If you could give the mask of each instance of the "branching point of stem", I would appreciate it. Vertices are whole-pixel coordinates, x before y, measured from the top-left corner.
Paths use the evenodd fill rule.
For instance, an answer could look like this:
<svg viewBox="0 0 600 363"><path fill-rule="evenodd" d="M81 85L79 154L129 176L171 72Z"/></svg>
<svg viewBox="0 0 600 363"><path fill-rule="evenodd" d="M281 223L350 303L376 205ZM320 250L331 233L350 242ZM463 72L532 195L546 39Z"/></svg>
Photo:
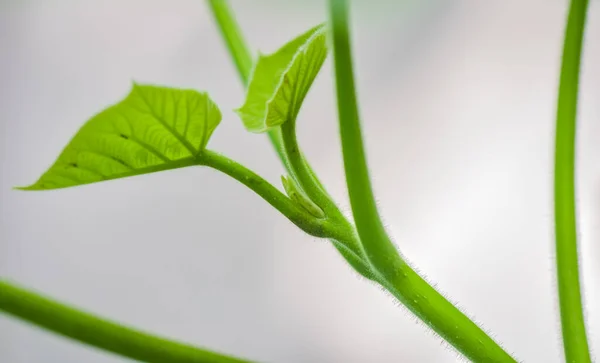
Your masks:
<svg viewBox="0 0 600 363"><path fill-rule="evenodd" d="M358 232L369 261L380 278L379 282L424 322L469 359L478 362L514 362L515 360L508 354L488 335L456 307L446 299L414 271L400 256L387 234L379 217L370 182L362 138L354 81L349 34L347 0L329 0L338 106L339 121L346 178L350 200Z"/></svg>
<svg viewBox="0 0 600 363"><path fill-rule="evenodd" d="M200 156L198 160L198 164L210 167L222 172L243 184L252 190L284 215L293 223L308 234L318 237L329 237L326 227L326 222L312 215L292 201L291 199L267 181L251 170L240 164L220 154L206 149Z"/></svg>

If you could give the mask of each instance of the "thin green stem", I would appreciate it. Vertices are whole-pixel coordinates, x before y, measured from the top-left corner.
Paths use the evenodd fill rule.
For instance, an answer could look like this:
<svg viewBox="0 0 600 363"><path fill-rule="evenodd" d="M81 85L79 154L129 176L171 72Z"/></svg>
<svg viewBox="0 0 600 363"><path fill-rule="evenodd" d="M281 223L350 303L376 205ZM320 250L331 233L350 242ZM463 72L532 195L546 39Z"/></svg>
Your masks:
<svg viewBox="0 0 600 363"><path fill-rule="evenodd" d="M123 326L75 309L43 297L4 281L0 281L0 311L34 324L38 326L88 345L108 351L136 360L151 363L249 363L249 361L212 352L165 339Z"/></svg>
<svg viewBox="0 0 600 363"><path fill-rule="evenodd" d="M248 84L253 65L253 58L233 13L226 0L208 0L208 2L221 34L226 44L244 86ZM268 132L269 138L277 153L281 161L285 164L285 157L280 136L276 130Z"/></svg>
<svg viewBox="0 0 600 363"><path fill-rule="evenodd" d="M402 259L386 232L380 219L371 187L362 138L355 89L348 26L348 12L346 0L329 0L333 37L334 59L340 129L346 177L351 205L358 233L368 260L379 278L379 282L418 317L469 359L476 362L513 362L516 361L479 327L424 280Z"/></svg>
<svg viewBox="0 0 600 363"><path fill-rule="evenodd" d="M355 238L354 227L342 213L320 182L312 169L304 157L302 152L298 144L295 129L295 121L284 123L281 127L281 133L286 159L291 172L297 180L310 199L322 208L331 224L332 231L333 235L341 235L336 241L332 241L338 250L347 261L362 275L372 280L373 274L368 263L364 262L365 252L358 238ZM349 257L347 252L338 248L338 242L344 245L355 255ZM357 262L354 257L361 258L362 265L357 270Z"/></svg>
<svg viewBox="0 0 600 363"><path fill-rule="evenodd" d="M226 0L208 0L210 7L223 38L228 46L229 53L234 60L235 64L243 64L250 53L241 33L240 28L231 9L228 5ZM344 236L343 240L347 242L342 243L336 240L331 240L334 246L352 267L365 277L369 279L374 278L369 265L363 259L364 252L360 246L350 248L345 243L356 243L351 239ZM285 153L280 128L276 128L269 133L270 140L282 163L290 174L294 174ZM246 87L252 71L247 67L238 67L238 72L243 83ZM345 225L353 229L352 225L342 214L338 209L338 217L342 219ZM309 165L306 165L317 184L322 185Z"/></svg>
<svg viewBox="0 0 600 363"><path fill-rule="evenodd" d="M235 179L255 192L271 205L278 210L293 223L308 234L319 237L327 237L325 227L327 222L316 218L299 207L277 188L249 169L242 165L224 156L209 150L205 150L199 157L198 164L208 166L224 173Z"/></svg>
<svg viewBox="0 0 600 363"><path fill-rule="evenodd" d="M555 179L554 183L555 195L556 258L561 320L564 350L566 361L576 363L591 362L585 327L580 286L578 261L575 184L576 116L581 55L588 0L572 0L567 21L564 43L558 100L556 127L555 166Z"/></svg>
<svg viewBox="0 0 600 363"><path fill-rule="evenodd" d="M208 0L208 3L219 27L220 32L231 54L237 70L244 85L247 85L253 64L253 59L242 33L239 28L238 24L226 0Z"/></svg>
<svg viewBox="0 0 600 363"><path fill-rule="evenodd" d="M306 161L302 153L298 144L295 129L294 122L284 123L281 127L281 132L284 150L292 173L297 178L300 185L313 202L323 209L329 215L334 214L338 219L341 214L338 209L320 183Z"/></svg>
<svg viewBox="0 0 600 363"><path fill-rule="evenodd" d="M333 244L352 267L363 276L373 279L370 267L361 257L359 245L355 239L347 238L352 227L348 225L341 225L325 220L318 219L301 209L286 196L271 184L255 173L244 166L224 156L206 149L200 157L197 164L213 168L222 172L247 186L284 215L293 223L308 234L319 237L330 238L340 236L339 240L331 239Z"/></svg>

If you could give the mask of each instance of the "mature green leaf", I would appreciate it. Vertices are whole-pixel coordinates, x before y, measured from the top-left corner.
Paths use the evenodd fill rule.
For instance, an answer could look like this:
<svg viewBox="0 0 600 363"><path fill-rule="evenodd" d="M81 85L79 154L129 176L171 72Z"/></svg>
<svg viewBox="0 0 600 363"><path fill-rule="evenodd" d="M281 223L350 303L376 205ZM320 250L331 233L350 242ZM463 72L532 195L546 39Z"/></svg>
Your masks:
<svg viewBox="0 0 600 363"><path fill-rule="evenodd" d="M134 84L132 90L125 99L101 112L87 121L62 152L54 164L33 185L20 189L33 190L54 189L74 186L192 165L205 148L211 135L221 120L221 114L217 106L212 102L207 94L195 91Z"/></svg>
<svg viewBox="0 0 600 363"><path fill-rule="evenodd" d="M252 132L264 132L287 121L294 120L307 93L314 79L318 73L327 55L326 30L324 25L319 25L291 41L271 55L260 55L253 70L248 88L246 100L243 106L236 110L242 119L246 128Z"/></svg>

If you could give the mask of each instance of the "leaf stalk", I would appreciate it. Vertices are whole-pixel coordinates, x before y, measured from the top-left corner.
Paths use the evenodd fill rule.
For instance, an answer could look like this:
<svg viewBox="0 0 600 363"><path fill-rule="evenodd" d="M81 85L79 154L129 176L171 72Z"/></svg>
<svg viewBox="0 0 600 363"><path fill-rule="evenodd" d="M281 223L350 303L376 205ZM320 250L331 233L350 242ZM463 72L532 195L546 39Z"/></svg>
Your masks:
<svg viewBox="0 0 600 363"><path fill-rule="evenodd" d="M278 189L248 168L218 153L206 149L198 158L197 164L210 167L222 172L243 184L252 190L284 215L293 223L308 234L319 237L328 237L327 221L315 217L295 203L286 195Z"/></svg>

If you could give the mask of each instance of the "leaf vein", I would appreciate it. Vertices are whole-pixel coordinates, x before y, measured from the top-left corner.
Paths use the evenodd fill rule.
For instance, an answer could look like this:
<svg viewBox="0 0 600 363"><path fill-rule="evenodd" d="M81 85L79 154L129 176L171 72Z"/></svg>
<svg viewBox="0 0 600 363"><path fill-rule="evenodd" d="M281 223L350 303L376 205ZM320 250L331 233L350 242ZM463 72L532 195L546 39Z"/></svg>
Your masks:
<svg viewBox="0 0 600 363"><path fill-rule="evenodd" d="M171 161L168 157L153 146L144 142L136 137L130 135L128 140L138 145L145 150L159 158L164 162L167 163Z"/></svg>
<svg viewBox="0 0 600 363"><path fill-rule="evenodd" d="M124 161L114 156L104 152L96 150L86 149L81 149L83 150L78 150L79 153L88 153L96 155L117 163L128 168L132 170L135 170L135 168L131 166Z"/></svg>
<svg viewBox="0 0 600 363"><path fill-rule="evenodd" d="M196 151L194 147L184 138L180 134L155 112L151 105L144 95L143 92L138 90L137 92L140 96L140 97L147 107L150 115L151 116L170 132L173 136L177 138L180 143L189 151L191 155L196 155Z"/></svg>
<svg viewBox="0 0 600 363"><path fill-rule="evenodd" d="M106 179L106 176L98 171L88 167L82 166L78 163L76 165L68 164L63 164L66 166L70 166L68 167L79 169L83 171L86 171L97 175L104 179Z"/></svg>

